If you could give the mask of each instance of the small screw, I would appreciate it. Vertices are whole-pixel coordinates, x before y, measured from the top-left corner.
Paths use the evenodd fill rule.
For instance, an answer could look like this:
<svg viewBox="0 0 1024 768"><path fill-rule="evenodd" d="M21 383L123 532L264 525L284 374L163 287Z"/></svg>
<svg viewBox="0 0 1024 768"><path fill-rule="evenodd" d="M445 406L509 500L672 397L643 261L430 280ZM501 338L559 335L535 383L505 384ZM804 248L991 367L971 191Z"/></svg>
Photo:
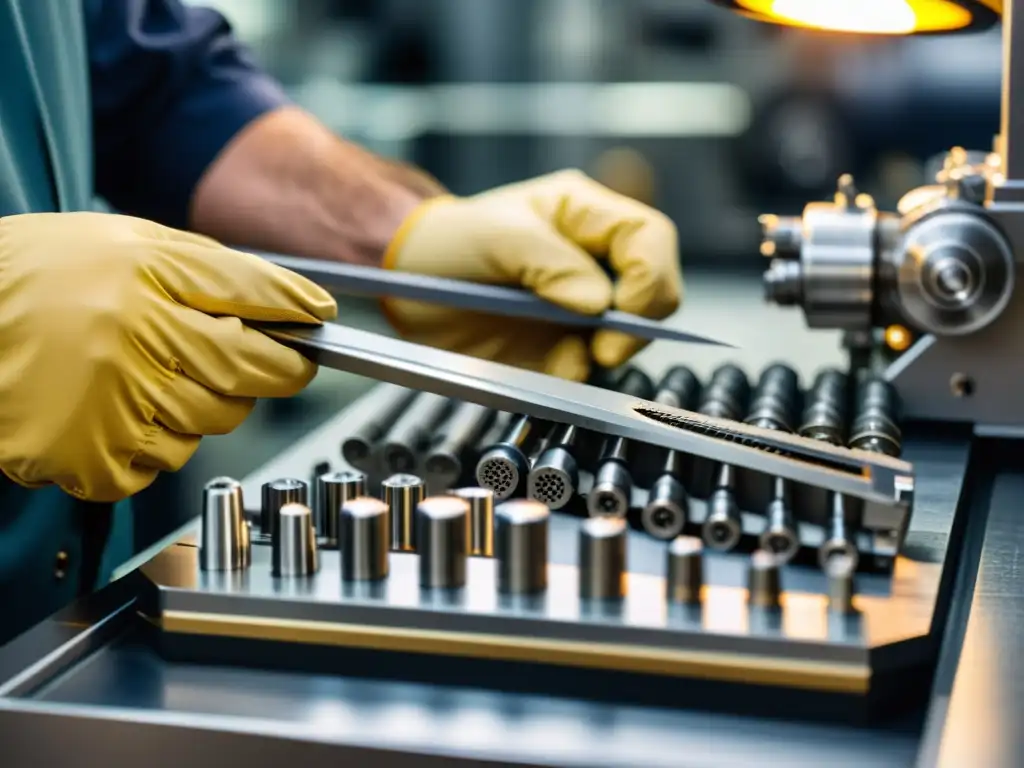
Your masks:
<svg viewBox="0 0 1024 768"><path fill-rule="evenodd" d="M950 381L950 389L952 394L956 397L967 397L973 394L975 386L973 381L970 377L963 373L958 372L952 375Z"/></svg>

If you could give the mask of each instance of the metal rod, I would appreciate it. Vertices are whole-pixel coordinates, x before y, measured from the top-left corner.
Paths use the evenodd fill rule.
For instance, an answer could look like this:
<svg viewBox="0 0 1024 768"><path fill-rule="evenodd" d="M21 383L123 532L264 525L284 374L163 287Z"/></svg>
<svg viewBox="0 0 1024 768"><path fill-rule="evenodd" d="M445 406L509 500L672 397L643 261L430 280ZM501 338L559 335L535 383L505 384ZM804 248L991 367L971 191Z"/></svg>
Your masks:
<svg viewBox="0 0 1024 768"><path fill-rule="evenodd" d="M525 290L357 265L272 254L259 254L269 261L305 277L325 287L342 290L346 293L380 298L385 297L425 302L484 314L526 318L570 326L615 329L646 340L664 340L736 348L732 345L711 338L674 329L659 322L617 310L609 310L599 315L585 315L570 311Z"/></svg>

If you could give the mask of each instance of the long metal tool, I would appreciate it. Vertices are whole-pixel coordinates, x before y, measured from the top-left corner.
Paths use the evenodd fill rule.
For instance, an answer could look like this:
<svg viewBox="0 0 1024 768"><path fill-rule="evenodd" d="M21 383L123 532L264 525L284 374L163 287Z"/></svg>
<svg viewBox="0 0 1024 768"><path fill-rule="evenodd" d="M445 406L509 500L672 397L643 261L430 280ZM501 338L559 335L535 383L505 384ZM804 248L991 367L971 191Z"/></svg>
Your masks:
<svg viewBox="0 0 1024 768"><path fill-rule="evenodd" d="M663 340L734 348L732 344L671 328L660 322L617 310L610 310L598 315L585 315L573 312L543 299L526 290L411 273L297 257L260 253L261 257L298 274L326 288L333 288L348 294L412 300L486 314L534 319L567 326L614 329L647 340Z"/></svg>
<svg viewBox="0 0 1024 768"><path fill-rule="evenodd" d="M259 325L259 329L324 366L475 403L503 411L522 414L647 443L819 487L887 506L908 504L913 491L913 467L905 461L886 456L820 443L796 436L685 411L587 385L333 324L316 327Z"/></svg>

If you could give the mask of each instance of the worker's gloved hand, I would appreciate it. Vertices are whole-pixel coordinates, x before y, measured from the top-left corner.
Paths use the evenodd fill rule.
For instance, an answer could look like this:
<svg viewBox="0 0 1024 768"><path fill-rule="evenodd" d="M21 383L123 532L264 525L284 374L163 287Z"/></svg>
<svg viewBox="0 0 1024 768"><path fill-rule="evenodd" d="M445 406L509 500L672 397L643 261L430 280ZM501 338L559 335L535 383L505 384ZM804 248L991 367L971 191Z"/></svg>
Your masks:
<svg viewBox="0 0 1024 768"><path fill-rule="evenodd" d="M386 268L485 283L520 286L576 312L596 314L611 308L662 320L678 308L682 290L675 227L666 216L642 204L611 191L577 171L564 171L464 198L440 198L428 201L406 219L385 256ZM475 315L434 305L389 299L382 304L394 328L409 340L577 380L586 379L592 360L607 368L623 363L647 343L616 331L599 330L590 339L577 330L517 319ZM614 284L597 260L606 260L616 276Z"/></svg>
<svg viewBox="0 0 1024 768"><path fill-rule="evenodd" d="M236 252L207 239L134 218L104 214L74 213L11 216L0 219L0 470L17 483L28 486L56 484L75 497L93 501L115 501L145 488L159 472L179 469L196 450L201 436L227 433L241 423L253 407L254 398L288 396L300 391L315 374L315 366L296 352L243 325L241 320L319 323L336 315L334 299L309 281L251 255Z"/></svg>

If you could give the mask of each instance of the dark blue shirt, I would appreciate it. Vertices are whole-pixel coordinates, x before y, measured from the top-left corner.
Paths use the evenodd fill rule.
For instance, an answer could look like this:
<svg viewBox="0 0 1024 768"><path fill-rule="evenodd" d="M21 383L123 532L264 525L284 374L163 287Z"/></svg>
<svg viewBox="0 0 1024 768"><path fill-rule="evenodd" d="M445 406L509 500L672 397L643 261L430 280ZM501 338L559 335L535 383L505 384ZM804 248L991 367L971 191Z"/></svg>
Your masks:
<svg viewBox="0 0 1024 768"><path fill-rule="evenodd" d="M190 199L203 173L231 139L253 119L287 102L279 85L256 66L247 50L233 35L229 23L214 10L187 6L179 0L84 0L91 84L96 184L96 192L119 211L181 228L186 226Z"/></svg>

